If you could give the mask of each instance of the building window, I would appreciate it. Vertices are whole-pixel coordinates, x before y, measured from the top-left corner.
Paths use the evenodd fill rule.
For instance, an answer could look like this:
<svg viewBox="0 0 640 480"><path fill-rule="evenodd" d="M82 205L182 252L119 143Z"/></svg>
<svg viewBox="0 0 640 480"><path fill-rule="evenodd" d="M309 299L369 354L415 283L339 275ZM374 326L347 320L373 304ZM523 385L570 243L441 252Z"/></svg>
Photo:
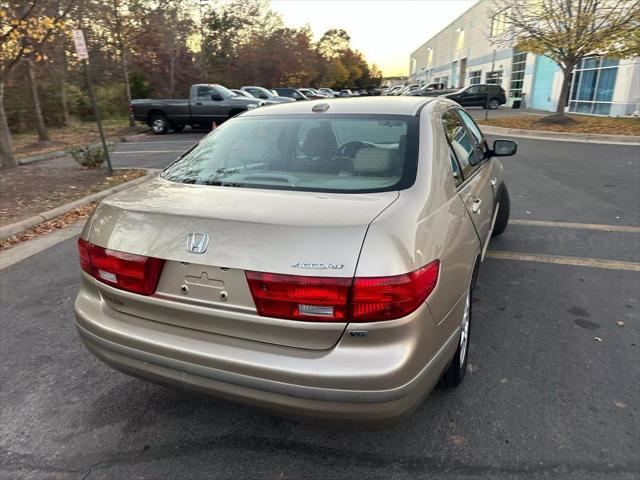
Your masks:
<svg viewBox="0 0 640 480"><path fill-rule="evenodd" d="M495 71L491 71L486 73L486 83L489 84L494 84L501 85L502 83L503 74L503 70L499 70Z"/></svg>
<svg viewBox="0 0 640 480"><path fill-rule="evenodd" d="M483 71L480 70L476 71L471 71L469 74L469 84L472 85L476 85L481 83L482 72Z"/></svg>
<svg viewBox="0 0 640 480"><path fill-rule="evenodd" d="M527 54L526 52L522 52L514 51L512 62L512 67L511 80L509 92L509 97L520 98L522 97L522 92L525 73Z"/></svg>
<svg viewBox="0 0 640 480"><path fill-rule="evenodd" d="M440 80L441 83L445 84L445 86L446 88L449 84L449 77L447 76L442 76Z"/></svg>
<svg viewBox="0 0 640 480"><path fill-rule="evenodd" d="M440 77L434 77L432 81L432 83L439 83L440 81Z"/></svg>
<svg viewBox="0 0 640 480"><path fill-rule="evenodd" d="M506 26L506 15L503 13L498 13L493 16L491 20L491 24L490 35L492 37L496 37L501 35L505 32Z"/></svg>
<svg viewBox="0 0 640 480"><path fill-rule="evenodd" d="M600 115L609 115L611 108L618 67L618 60L600 57L588 57L583 59L573 73L570 94L569 111L573 112Z"/></svg>

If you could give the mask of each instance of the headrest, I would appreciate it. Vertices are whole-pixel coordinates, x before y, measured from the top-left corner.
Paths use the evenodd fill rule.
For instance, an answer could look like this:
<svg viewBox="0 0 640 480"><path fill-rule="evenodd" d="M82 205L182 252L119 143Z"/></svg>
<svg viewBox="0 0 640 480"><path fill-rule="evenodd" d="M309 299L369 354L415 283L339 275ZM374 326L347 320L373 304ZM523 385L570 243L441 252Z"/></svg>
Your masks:
<svg viewBox="0 0 640 480"><path fill-rule="evenodd" d="M304 153L310 157L321 157L326 158L333 157L337 150L337 146L335 138L328 128L316 127L309 130L301 148Z"/></svg>
<svg viewBox="0 0 640 480"><path fill-rule="evenodd" d="M392 173L395 168L397 160L397 152L393 150L377 148L361 148L357 153L354 160L353 170L357 173L373 174L388 173Z"/></svg>

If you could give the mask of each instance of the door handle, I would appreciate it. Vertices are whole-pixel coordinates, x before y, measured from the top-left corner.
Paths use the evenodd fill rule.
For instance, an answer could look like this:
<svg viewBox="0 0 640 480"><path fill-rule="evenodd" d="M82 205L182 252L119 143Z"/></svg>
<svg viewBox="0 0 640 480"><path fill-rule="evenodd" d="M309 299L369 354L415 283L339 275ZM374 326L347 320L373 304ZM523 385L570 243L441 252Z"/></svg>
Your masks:
<svg viewBox="0 0 640 480"><path fill-rule="evenodd" d="M202 105L202 103L200 102L196 102L195 105Z"/></svg>
<svg viewBox="0 0 640 480"><path fill-rule="evenodd" d="M481 199L477 199L477 198L473 201L472 208L472 212L477 214L479 212L482 201Z"/></svg>
<svg viewBox="0 0 640 480"><path fill-rule="evenodd" d="M490 182L492 188L495 189L497 185L497 178L495 177L491 177Z"/></svg>

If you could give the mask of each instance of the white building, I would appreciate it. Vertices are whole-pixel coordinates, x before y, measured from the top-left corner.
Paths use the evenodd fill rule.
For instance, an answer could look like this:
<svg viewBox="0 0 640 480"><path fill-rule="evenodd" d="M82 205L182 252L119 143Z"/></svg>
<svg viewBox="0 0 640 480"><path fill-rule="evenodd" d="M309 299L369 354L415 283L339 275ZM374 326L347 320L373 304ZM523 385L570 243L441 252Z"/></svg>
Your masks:
<svg viewBox="0 0 640 480"><path fill-rule="evenodd" d="M480 83L500 83L507 93L510 106L514 99L521 99L525 107L551 111L556 111L562 80L562 71L549 57L517 52L513 48L496 47L490 40L504 31L504 23L498 18L490 18L491 0L481 0L445 28L410 54L409 83L443 82L455 88ZM640 58L619 60L594 56L583 60L573 73L568 112L617 116L628 115L640 109Z"/></svg>

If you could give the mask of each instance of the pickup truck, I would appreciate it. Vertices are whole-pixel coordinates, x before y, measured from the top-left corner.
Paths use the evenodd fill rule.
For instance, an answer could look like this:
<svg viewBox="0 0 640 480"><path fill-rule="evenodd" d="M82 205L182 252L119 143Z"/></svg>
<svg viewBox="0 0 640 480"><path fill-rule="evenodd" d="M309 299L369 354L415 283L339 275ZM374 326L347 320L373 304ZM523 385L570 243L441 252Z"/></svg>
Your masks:
<svg viewBox="0 0 640 480"><path fill-rule="evenodd" d="M408 93L405 95L414 96L438 96L443 94L452 93L459 89L453 88L447 88L446 83L437 82L435 83L430 83Z"/></svg>
<svg viewBox="0 0 640 480"><path fill-rule="evenodd" d="M237 95L222 85L214 84L195 84L190 87L189 99L136 99L131 102L129 109L135 120L147 124L155 134L164 134L171 130L178 132L182 131L187 124L195 128L211 128L213 123L219 124L232 117L249 109L262 106L266 103L262 100L242 97Z"/></svg>

